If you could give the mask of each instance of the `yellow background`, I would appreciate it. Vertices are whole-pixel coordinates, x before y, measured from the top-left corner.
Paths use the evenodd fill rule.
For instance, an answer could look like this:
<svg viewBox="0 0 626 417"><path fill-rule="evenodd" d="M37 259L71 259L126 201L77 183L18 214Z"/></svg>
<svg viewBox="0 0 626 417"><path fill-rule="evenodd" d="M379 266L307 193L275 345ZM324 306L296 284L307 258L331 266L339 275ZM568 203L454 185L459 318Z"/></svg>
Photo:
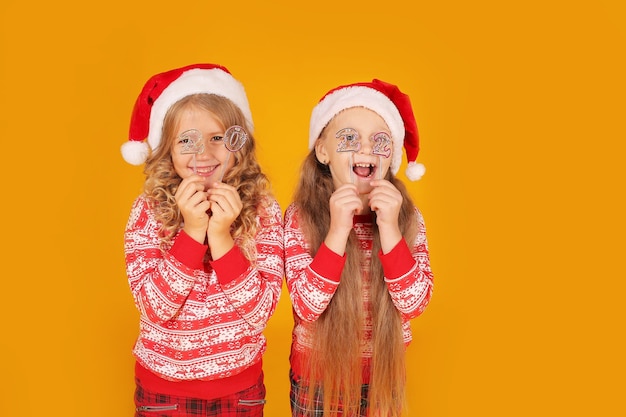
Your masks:
<svg viewBox="0 0 626 417"><path fill-rule="evenodd" d="M411 96L420 129L425 178L408 186L426 219L436 285L432 304L413 324L415 339L409 350L409 416L626 416L624 342L624 156L626 20L622 1L383 1L244 2L240 1L33 1L3 0L0 6L0 117L2 200L0 383L0 416L131 416L134 382L131 349L137 330L137 317L124 272L123 231L132 201L141 192L142 170L124 163L118 147L126 140L132 104L147 78L157 72L199 61L223 63L246 86L260 143L259 156L283 209L288 205L299 165L306 152L309 113L319 98L333 86L377 77L397 84ZM288 415L288 357L291 323L289 298L285 292L266 332L270 343L265 359L268 417Z"/></svg>

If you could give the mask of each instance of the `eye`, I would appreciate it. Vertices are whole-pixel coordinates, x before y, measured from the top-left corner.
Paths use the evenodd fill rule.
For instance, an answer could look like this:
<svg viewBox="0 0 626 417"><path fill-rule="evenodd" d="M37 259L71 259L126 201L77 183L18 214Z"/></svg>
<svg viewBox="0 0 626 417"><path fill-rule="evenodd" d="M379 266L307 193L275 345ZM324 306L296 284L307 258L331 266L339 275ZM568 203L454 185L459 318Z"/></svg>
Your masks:
<svg viewBox="0 0 626 417"><path fill-rule="evenodd" d="M374 144L372 150L372 154L383 156L387 158L391 155L391 146L390 146L392 142L390 136L385 132L379 132L372 136L371 140Z"/></svg>
<svg viewBox="0 0 626 417"><path fill-rule="evenodd" d="M210 138L210 142L219 142L223 141L223 136L215 135L217 136L214 136Z"/></svg>
<svg viewBox="0 0 626 417"><path fill-rule="evenodd" d="M355 129L351 128L344 128L336 133L336 137L339 141L336 152L357 152L360 148L360 138L358 133Z"/></svg>

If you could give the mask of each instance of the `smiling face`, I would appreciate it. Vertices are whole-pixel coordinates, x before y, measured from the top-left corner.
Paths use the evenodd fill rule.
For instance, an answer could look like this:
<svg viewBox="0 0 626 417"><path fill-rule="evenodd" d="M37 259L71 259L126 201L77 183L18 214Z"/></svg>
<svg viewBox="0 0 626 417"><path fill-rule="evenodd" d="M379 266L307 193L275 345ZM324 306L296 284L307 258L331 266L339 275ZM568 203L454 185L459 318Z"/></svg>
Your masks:
<svg viewBox="0 0 626 417"><path fill-rule="evenodd" d="M235 158L228 158L229 152L224 145L223 138L225 131L224 126L214 113L192 105L183 109L179 118L171 151L173 165L176 172L183 179L194 174L194 169L196 174L204 178L205 182L205 189L209 189L214 182L219 181L224 163L226 171L235 164ZM199 153L189 153L190 143L189 145L190 136L187 132L196 130L198 143L194 144Z"/></svg>
<svg viewBox="0 0 626 417"><path fill-rule="evenodd" d="M316 154L319 161L328 163L332 175L335 188L347 183L355 183L360 194L368 194L372 188L370 184L372 180L385 177L390 166L391 160L391 135L388 126L378 114L368 109L360 107L353 107L345 110L336 115L326 127L323 132L315 147Z"/></svg>

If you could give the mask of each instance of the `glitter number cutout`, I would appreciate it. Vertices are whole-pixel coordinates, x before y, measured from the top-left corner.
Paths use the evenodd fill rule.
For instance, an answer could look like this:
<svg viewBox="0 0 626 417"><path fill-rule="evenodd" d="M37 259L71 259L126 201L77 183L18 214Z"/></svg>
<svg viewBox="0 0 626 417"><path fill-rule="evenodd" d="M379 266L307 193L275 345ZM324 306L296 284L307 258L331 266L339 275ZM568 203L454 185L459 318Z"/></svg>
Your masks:
<svg viewBox="0 0 626 417"><path fill-rule="evenodd" d="M241 149L244 145L248 139L248 135L242 127L237 125L233 125L227 129L224 135L224 142L227 149L231 152L235 152Z"/></svg>
<svg viewBox="0 0 626 417"><path fill-rule="evenodd" d="M340 139L336 151L339 152L350 152L349 167L348 167L350 175L351 183L355 182L353 167L354 163L354 159L353 155L360 150L361 146L359 134L355 129L351 128L344 128L336 133L336 138Z"/></svg>
<svg viewBox="0 0 626 417"><path fill-rule="evenodd" d="M204 143L201 142L202 136L200 131L196 129L191 129L181 133L179 136L179 140L184 142L181 150L181 154L200 154L204 152Z"/></svg>
<svg viewBox="0 0 626 417"><path fill-rule="evenodd" d="M386 132L379 132L372 136L372 140L374 144L372 150L372 154L378 155L387 158L391 155L391 140L389 136Z"/></svg>
<svg viewBox="0 0 626 417"><path fill-rule="evenodd" d="M222 166L222 170L219 181L221 182L223 178L225 171L226 166L228 163L231 153L237 152L244 146L248 139L248 135L246 131L242 127L237 125L233 125L227 129L225 133L223 138L224 144L226 148L229 152L225 161Z"/></svg>
<svg viewBox="0 0 626 417"><path fill-rule="evenodd" d="M336 138L341 139L338 144L336 151L339 152L358 152L361 147L360 138L358 133L355 129L351 128L344 128L336 133Z"/></svg>
<svg viewBox="0 0 626 417"><path fill-rule="evenodd" d="M179 135L179 140L184 142L181 150L181 154L193 154L193 167L194 173L197 173L196 159L196 155L204 153L204 144L202 141L202 136L201 132L197 129L190 129L183 132Z"/></svg>

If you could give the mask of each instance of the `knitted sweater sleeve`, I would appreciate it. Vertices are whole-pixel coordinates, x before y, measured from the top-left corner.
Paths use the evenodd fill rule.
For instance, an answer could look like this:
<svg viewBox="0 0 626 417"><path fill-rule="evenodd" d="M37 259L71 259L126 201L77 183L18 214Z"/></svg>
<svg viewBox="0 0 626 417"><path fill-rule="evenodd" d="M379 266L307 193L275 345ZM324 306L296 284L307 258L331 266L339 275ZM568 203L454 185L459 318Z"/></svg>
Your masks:
<svg viewBox="0 0 626 417"><path fill-rule="evenodd" d="M174 237L173 244L168 251L164 251L160 248L159 225L155 218L147 200L141 195L134 202L126 227L124 244L127 275L135 303L141 314L151 321L157 323L162 323L174 317L182 306L193 287L195 278L202 266L202 260L207 248L181 232ZM180 254L180 259L175 256Z"/></svg>
<svg viewBox="0 0 626 417"><path fill-rule="evenodd" d="M258 328L264 327L276 308L281 293L284 270L284 259L282 211L276 200L272 200L267 206L258 208L263 212L256 237L256 261L251 263L245 258L240 249L236 246L229 253L217 260L211 262L221 286L223 292L240 316L252 326Z"/></svg>
<svg viewBox="0 0 626 417"><path fill-rule="evenodd" d="M418 225L418 233L410 249L405 240L401 240L393 250L387 254L379 253L387 285L393 302L405 319L411 319L417 317L425 310L432 296L433 284L433 275L431 271L424 219L420 211L415 208Z"/></svg>
<svg viewBox="0 0 626 417"><path fill-rule="evenodd" d="M323 244L318 250L314 259L310 254L308 245L300 228L297 208L292 204L286 209L284 222L285 228L284 233L285 245L285 272L287 285L294 311L301 320L311 322L317 320L327 307L338 287L341 274L345 262L345 258L334 253Z"/></svg>

